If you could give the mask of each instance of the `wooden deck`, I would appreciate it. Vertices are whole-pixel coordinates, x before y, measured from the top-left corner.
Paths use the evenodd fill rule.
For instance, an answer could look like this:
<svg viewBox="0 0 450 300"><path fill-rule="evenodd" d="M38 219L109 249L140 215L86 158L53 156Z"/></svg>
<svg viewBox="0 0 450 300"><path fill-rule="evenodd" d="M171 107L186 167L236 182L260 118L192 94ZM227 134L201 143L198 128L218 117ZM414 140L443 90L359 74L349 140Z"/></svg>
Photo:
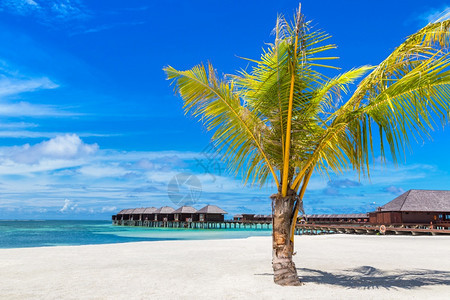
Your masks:
<svg viewBox="0 0 450 300"><path fill-rule="evenodd" d="M118 221L113 221L113 225L124 226L138 226L142 227L163 228L180 228L203 229L271 229L272 223L270 222L244 222L240 221L226 220L222 222L207 222L209 221L202 222L198 221L198 222L171 221L136 221L130 220L124 221L120 220Z"/></svg>
<svg viewBox="0 0 450 300"><path fill-rule="evenodd" d="M337 233L358 234L385 234L408 235L450 235L450 228L446 226L415 224L392 226L385 226L386 230L385 233L380 229L381 225L359 224L297 224L295 232L297 234L324 234Z"/></svg>
<svg viewBox="0 0 450 300"><path fill-rule="evenodd" d="M295 234L299 235L306 234L377 234L400 235L450 235L450 224L436 225L412 224L408 224L385 226L386 229L384 233L380 230L381 225L377 225L364 223L354 224L296 224ZM272 229L272 223L265 221L242 221L226 220L222 222L206 222L160 221L115 220L112 225L123 226L134 226L154 228L179 228L202 229Z"/></svg>

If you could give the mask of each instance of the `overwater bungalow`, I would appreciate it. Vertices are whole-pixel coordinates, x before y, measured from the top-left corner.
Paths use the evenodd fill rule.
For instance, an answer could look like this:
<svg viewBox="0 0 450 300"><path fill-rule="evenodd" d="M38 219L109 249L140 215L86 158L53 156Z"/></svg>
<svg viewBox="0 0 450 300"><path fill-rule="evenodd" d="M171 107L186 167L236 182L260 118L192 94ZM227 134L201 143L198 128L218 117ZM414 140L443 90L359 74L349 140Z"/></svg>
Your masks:
<svg viewBox="0 0 450 300"><path fill-rule="evenodd" d="M155 211L156 213L157 209L156 207L146 207L142 215L142 220L147 221L154 221L156 216Z"/></svg>
<svg viewBox="0 0 450 300"><path fill-rule="evenodd" d="M268 215L258 214L254 216L254 220L258 222L272 222L272 215Z"/></svg>
<svg viewBox="0 0 450 300"><path fill-rule="evenodd" d="M174 216L173 212L176 210L173 208L168 206L164 206L158 209L154 212L155 214L156 221L164 221L162 222L172 221L174 220Z"/></svg>
<svg viewBox="0 0 450 300"><path fill-rule="evenodd" d="M131 213L131 220L138 221L144 220L142 218L142 216L145 210L145 208L138 208L134 209Z"/></svg>
<svg viewBox="0 0 450 300"><path fill-rule="evenodd" d="M271 222L272 220L272 215L254 214L244 214L235 215L233 218L234 221L237 221L247 223L253 223L251 222L262 223Z"/></svg>
<svg viewBox="0 0 450 300"><path fill-rule="evenodd" d="M243 220L243 216L242 214L238 214L233 216L233 221L237 221L235 222L241 221Z"/></svg>
<svg viewBox="0 0 450 300"><path fill-rule="evenodd" d="M193 222L195 222L199 221L199 215L194 207L188 206L183 206L173 211L174 219L174 221Z"/></svg>
<svg viewBox="0 0 450 300"><path fill-rule="evenodd" d="M245 222L250 222L254 221L255 217L255 214L248 214L244 213L243 215L242 213L242 221Z"/></svg>
<svg viewBox="0 0 450 300"><path fill-rule="evenodd" d="M384 205L378 208L377 211L369 213L370 223L377 224L391 225L402 224L450 224L450 191L434 190L415 190L413 189L406 192Z"/></svg>
<svg viewBox="0 0 450 300"><path fill-rule="evenodd" d="M255 217L255 214L249 214L245 213L243 214L239 214L234 216L233 219L235 221L246 222L250 222L254 221Z"/></svg>
<svg viewBox="0 0 450 300"><path fill-rule="evenodd" d="M308 215L307 214L306 219L302 218L300 218L309 223L325 224L328 223L367 223L369 220L369 216L366 212L365 214L316 214Z"/></svg>
<svg viewBox="0 0 450 300"><path fill-rule="evenodd" d="M228 213L227 212L217 206L213 205L208 205L197 211L197 212L199 216L199 221L202 222L223 222L224 220L224 215Z"/></svg>
<svg viewBox="0 0 450 300"><path fill-rule="evenodd" d="M117 220L120 221L126 221L131 219L131 213L132 213L134 209L122 209L117 215Z"/></svg>

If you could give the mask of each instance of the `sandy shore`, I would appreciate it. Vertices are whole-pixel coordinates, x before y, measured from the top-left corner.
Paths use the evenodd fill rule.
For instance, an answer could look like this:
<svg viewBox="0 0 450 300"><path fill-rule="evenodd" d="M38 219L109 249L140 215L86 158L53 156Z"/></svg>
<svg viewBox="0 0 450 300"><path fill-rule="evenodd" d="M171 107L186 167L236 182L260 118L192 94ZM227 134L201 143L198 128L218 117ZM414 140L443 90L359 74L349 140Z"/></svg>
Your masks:
<svg viewBox="0 0 450 300"><path fill-rule="evenodd" d="M297 236L295 261L305 285L298 287L281 287L273 284L271 265L271 237L264 237L230 240L147 242L106 245L13 249L0 249L0 299L120 299L269 299L427 299L447 297L450 293L450 237L440 236L380 236L329 235L325 236Z"/></svg>

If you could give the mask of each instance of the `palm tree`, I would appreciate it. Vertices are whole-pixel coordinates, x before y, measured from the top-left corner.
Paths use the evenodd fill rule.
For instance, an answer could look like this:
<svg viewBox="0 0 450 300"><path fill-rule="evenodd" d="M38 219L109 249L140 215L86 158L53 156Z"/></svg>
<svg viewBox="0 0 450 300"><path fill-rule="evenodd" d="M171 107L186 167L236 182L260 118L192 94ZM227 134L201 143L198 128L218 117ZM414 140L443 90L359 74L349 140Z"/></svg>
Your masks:
<svg viewBox="0 0 450 300"><path fill-rule="evenodd" d="M212 65L198 65L187 71L180 71L169 66L164 69L169 79L175 84L176 90L183 98L185 111L200 119L213 134L212 140L226 159L229 169L234 172L242 171L244 181L263 185L271 178L278 192L271 196L273 217L273 259L274 281L281 285L300 285L295 266L292 260L294 245L293 234L299 211L303 211L303 197L313 170L321 173L340 172L352 168L360 174L368 176L370 163L374 154L374 143L378 144L381 156L385 158L385 145L394 161L409 144L411 138L422 139L429 136L429 132L439 123L446 124L449 116L450 92L449 21L443 20L432 23L409 37L382 62L377 66L363 66L330 78L319 71L325 68L335 68L325 62L336 58L324 54L336 46L324 43L330 36L321 31L313 30L309 21L305 20L299 9L292 24L288 23L283 16L278 16L275 31L275 41L264 51L259 60L250 60L254 67L249 71L241 71L236 75L219 78ZM349 93L350 84L360 81L353 93Z"/></svg>

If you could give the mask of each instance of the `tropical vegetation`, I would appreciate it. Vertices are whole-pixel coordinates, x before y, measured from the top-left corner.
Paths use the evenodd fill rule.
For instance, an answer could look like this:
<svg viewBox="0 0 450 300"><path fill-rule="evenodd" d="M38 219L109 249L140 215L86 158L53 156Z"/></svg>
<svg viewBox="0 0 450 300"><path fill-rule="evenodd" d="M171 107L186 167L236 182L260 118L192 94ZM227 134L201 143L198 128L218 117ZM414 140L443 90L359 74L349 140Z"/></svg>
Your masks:
<svg viewBox="0 0 450 300"><path fill-rule="evenodd" d="M251 70L243 70L234 75L219 76L211 63L198 65L189 70L181 71L169 66L164 69L168 77L183 100L185 111L200 119L213 134L213 141L228 163L229 169L234 172L242 171L245 182L264 184L270 180L276 187L276 193L271 196L273 216L273 259L274 281L281 285L300 285L293 260L294 246L293 234L299 211L303 211L303 198L313 171L321 173L340 172L351 168L363 175L368 174L373 155L388 156L395 161L412 140L426 139L437 125L447 123L450 109L449 33L450 21L442 20L432 23L410 36L377 66L364 66L352 69L334 77L326 76L335 68L331 63L336 58L326 54L337 46L328 43L330 36L321 30L314 30L310 21L305 20L299 9L293 22L289 23L282 15L276 21L274 42L265 49L259 59L251 60L252 66Z"/></svg>

